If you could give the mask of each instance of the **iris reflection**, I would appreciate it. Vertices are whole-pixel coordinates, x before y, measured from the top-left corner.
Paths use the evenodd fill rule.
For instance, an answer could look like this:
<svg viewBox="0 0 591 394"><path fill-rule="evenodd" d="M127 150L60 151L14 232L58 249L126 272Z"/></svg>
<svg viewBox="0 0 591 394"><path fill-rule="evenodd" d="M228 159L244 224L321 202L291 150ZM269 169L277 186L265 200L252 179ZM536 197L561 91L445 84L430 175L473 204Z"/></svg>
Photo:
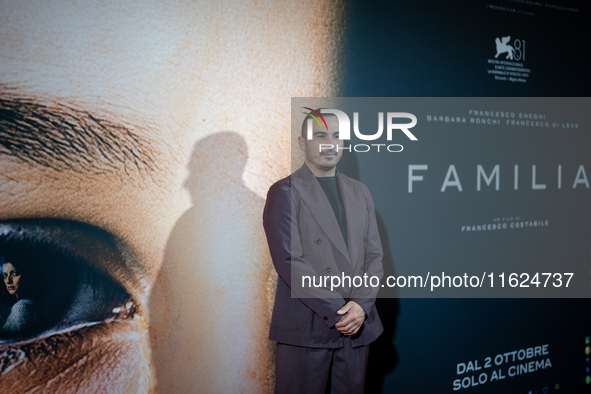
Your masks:
<svg viewBox="0 0 591 394"><path fill-rule="evenodd" d="M2 267L4 286L2 297L4 309L2 319L3 324L0 333L10 336L19 333L24 333L31 330L38 318L38 311L37 313L38 301L34 293L34 289L38 289L33 282L33 277L28 277L28 275L23 275L21 270L17 269L13 262L6 260L4 256L0 256L0 264Z"/></svg>
<svg viewBox="0 0 591 394"><path fill-rule="evenodd" d="M122 285L113 279L100 265L115 271L120 255L109 247L114 242L109 235L98 229L79 223L51 220L4 222L0 239L0 267L3 277L3 283L0 287L0 342L32 339L70 330L77 327L92 325L107 321L130 319L136 312L135 302ZM86 255L96 260L91 262L86 259ZM96 253L88 254L88 248Z"/></svg>
<svg viewBox="0 0 591 394"><path fill-rule="evenodd" d="M45 247L40 247L30 242L4 242L0 251L0 261L4 284L0 290L1 295L0 316L0 340L15 339L26 339L49 329L64 316L65 310L71 303L72 296L79 280L79 270L73 262L57 253L52 253Z"/></svg>

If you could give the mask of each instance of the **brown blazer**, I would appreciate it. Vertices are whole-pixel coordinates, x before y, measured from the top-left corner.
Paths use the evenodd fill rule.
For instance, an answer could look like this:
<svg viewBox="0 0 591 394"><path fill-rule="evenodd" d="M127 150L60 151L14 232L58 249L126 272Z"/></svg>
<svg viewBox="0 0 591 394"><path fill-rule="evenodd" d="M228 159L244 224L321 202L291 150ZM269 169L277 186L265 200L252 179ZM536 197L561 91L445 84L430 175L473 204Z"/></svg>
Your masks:
<svg viewBox="0 0 591 394"><path fill-rule="evenodd" d="M361 305L367 313L367 317L358 333L352 337L352 347L368 345L381 334L383 328L375 307L375 300L379 287L342 287L332 293L329 288L310 288L301 286L301 275L334 276L341 278L343 274L352 277L365 275L383 278L382 247L377 227L374 204L367 187L361 183L337 172L337 178L343 201L347 222L348 250L331 206L322 188L305 163L301 168L288 177L277 182L269 189L263 216L263 222L274 266L279 276L270 331L270 340L293 345L320 348L342 348L344 337L333 325L342 317L335 312L351 299Z"/></svg>

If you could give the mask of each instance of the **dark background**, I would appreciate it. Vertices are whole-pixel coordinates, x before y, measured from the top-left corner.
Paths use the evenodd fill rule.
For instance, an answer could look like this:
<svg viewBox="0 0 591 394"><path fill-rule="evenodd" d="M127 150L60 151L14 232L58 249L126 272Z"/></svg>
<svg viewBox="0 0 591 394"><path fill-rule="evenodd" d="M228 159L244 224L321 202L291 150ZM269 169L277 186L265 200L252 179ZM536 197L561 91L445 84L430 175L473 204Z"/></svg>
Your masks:
<svg viewBox="0 0 591 394"><path fill-rule="evenodd" d="M591 61L589 20L591 16L588 2L552 2L561 6L578 8L576 13L511 1L432 1L410 2L353 0L349 3L344 64L344 97L589 97L591 81L589 74ZM549 393L579 393L591 391L585 381L586 374L585 337L591 334L591 301L583 299L379 299L377 303L386 331L371 348L367 382L367 392L424 393L453 393L453 381L473 374L456 375L456 364L477 360L480 366L485 358L511 351L548 344L551 368L459 390L475 393L542 393L547 386ZM526 41L526 60L521 62L532 71L526 83L496 81L486 70L493 67L486 62L496 54L494 39L506 35ZM380 228L386 254L384 262L387 276L408 262L399 260L396 248L407 224L403 221L390 222L386 211L380 220ZM371 173L362 162L344 157L339 170L357 177L364 183L372 183ZM541 151L534 138L524 148L529 154ZM505 376L511 363L485 370L490 380L491 371L502 368ZM499 11L489 6L496 6L516 10ZM425 204L429 204L428 197L416 195ZM429 248L429 236L422 240L425 248ZM369 186L377 202L381 197ZM549 165L561 164L548 157ZM376 203L378 216L382 215L380 205ZM406 188L406 178L398 186ZM580 144L590 144L588 138ZM469 155L470 145L464 151Z"/></svg>

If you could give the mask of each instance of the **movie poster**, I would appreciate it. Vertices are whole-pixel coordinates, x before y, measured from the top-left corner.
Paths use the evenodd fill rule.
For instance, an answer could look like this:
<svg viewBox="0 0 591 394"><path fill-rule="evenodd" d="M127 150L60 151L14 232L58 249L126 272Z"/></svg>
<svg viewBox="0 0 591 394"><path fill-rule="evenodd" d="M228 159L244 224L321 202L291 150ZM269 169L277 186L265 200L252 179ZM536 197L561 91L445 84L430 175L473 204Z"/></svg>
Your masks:
<svg viewBox="0 0 591 394"><path fill-rule="evenodd" d="M288 174L303 157L291 148L292 97L584 97L589 95L588 6L581 1L570 4L510 0L446 3L330 1L113 1L79 2L57 1L2 1L0 11L0 253L4 281L0 289L0 392L94 393L273 392L275 344L268 339L276 278L262 226L262 213L268 187ZM460 220L451 210L419 224L411 211L388 210L386 194L376 198L387 271L401 273L440 252L441 264L448 264L452 245L431 245L430 231L451 235L471 246L470 254L492 264L504 255L521 262L529 245L539 258L554 254L553 230L570 228L567 220L586 218L591 163L583 155L588 121L584 114L554 120L557 112L508 106L498 110L549 117L527 120L578 124L578 128L551 132L549 150L539 149L535 128L514 131L532 134L517 147L495 139L494 125L459 125L470 138L440 134L439 152L455 152L458 158L407 156L413 143L404 134L395 170L387 171L389 191L413 208L439 210L445 198L475 209ZM539 392L577 393L590 388L588 300L584 299L443 299L379 298L377 306L386 330L371 349L366 392ZM433 117L450 133L445 117L491 119L489 106L474 105L431 108L416 120L437 130ZM352 158L338 169L367 183L382 181L368 170L377 164ZM508 238L500 250L483 250L490 237L518 234L521 256L514 255ZM538 222L538 226L491 234L475 228L513 222ZM574 224L561 245L584 245L590 233ZM484 200L498 196L509 206L518 198L521 209L483 209ZM488 156L471 157L472 145L488 140L498 148ZM437 142L417 132L417 147ZM588 259L590 247L569 255ZM572 263L563 254L555 254L553 262ZM516 150L513 157L503 155L504 146ZM527 196L542 197L529 207ZM400 246L410 234L414 242ZM364 134L378 125L369 123Z"/></svg>

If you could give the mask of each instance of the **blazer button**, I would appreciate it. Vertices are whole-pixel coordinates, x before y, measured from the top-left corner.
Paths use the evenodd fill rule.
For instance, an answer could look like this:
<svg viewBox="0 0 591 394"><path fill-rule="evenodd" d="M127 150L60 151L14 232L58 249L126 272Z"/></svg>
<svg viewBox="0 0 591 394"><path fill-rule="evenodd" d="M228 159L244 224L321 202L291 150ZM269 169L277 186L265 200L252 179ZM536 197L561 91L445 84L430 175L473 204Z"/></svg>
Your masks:
<svg viewBox="0 0 591 394"><path fill-rule="evenodd" d="M361 266L361 270L363 271L364 270L364 266Z"/></svg>
<svg viewBox="0 0 591 394"><path fill-rule="evenodd" d="M324 320L327 321L328 319L328 317L326 316L324 316Z"/></svg>
<svg viewBox="0 0 591 394"><path fill-rule="evenodd" d="M326 269L326 272L329 273L333 270L329 267L329 268Z"/></svg>
<svg viewBox="0 0 591 394"><path fill-rule="evenodd" d="M322 244L322 240L321 239L317 239L316 242L318 244Z"/></svg>
<svg viewBox="0 0 591 394"><path fill-rule="evenodd" d="M366 242L366 237L364 237L363 240L363 242Z"/></svg>

